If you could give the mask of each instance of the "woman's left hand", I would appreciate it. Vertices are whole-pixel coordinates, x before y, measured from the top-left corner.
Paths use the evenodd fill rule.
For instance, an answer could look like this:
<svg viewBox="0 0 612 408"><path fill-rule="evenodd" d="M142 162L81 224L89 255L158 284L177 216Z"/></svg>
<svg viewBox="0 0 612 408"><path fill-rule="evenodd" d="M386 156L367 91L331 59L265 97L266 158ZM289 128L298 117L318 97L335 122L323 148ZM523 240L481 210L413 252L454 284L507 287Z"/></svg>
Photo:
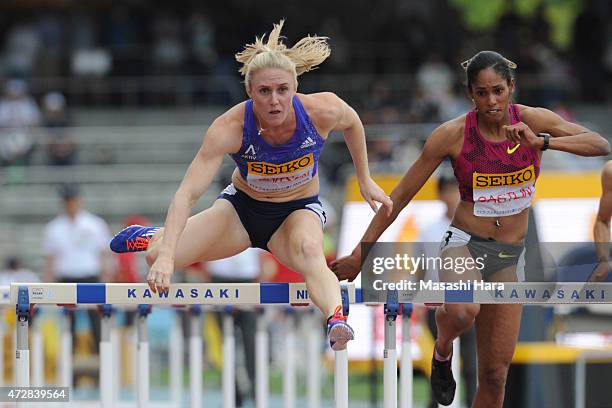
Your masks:
<svg viewBox="0 0 612 408"><path fill-rule="evenodd" d="M382 188L377 185L372 179L373 178L369 177L362 182L360 180L359 184L360 192L364 199L370 206L374 212L378 212L378 207L376 202L380 203L381 205L385 207L387 216L390 216L393 208L393 203L389 196L386 195Z"/></svg>
<svg viewBox="0 0 612 408"><path fill-rule="evenodd" d="M541 148L543 142L526 124L522 122L517 123L512 125L504 125L503 128L506 133L506 138L516 144L521 144L527 147L538 150Z"/></svg>

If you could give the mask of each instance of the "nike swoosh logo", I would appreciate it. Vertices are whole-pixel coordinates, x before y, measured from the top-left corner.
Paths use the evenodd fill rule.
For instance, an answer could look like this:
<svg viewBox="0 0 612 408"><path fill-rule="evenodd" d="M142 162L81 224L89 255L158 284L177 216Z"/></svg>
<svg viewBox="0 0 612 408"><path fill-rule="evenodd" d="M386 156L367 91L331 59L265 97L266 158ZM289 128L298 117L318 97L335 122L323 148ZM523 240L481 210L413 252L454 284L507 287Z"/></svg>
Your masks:
<svg viewBox="0 0 612 408"><path fill-rule="evenodd" d="M498 252L498 257L503 259L504 258L513 258L517 256L515 255L509 254L503 253L505 252L500 252L499 254Z"/></svg>
<svg viewBox="0 0 612 408"><path fill-rule="evenodd" d="M520 145L520 143L516 144L513 148L507 147L507 152L508 154L512 154L517 150Z"/></svg>

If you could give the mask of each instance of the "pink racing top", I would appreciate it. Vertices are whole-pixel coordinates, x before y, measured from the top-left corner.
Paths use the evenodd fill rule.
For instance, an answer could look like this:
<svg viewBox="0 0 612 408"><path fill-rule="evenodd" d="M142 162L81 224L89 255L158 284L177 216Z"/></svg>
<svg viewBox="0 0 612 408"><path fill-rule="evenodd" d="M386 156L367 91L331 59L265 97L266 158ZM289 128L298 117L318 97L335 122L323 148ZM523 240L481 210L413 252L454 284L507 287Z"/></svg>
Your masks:
<svg viewBox="0 0 612 408"><path fill-rule="evenodd" d="M540 156L537 150L506 140L498 142L487 141L481 134L477 122L477 111L472 111L467 114L464 133L464 141L460 154L452 163L455 176L459 184L461 200L474 203L474 215L484 217L501 217L516 214L529 207L535 193L535 184L540 168ZM512 124L520 122L520 114L518 106L514 104L509 104L509 112Z"/></svg>

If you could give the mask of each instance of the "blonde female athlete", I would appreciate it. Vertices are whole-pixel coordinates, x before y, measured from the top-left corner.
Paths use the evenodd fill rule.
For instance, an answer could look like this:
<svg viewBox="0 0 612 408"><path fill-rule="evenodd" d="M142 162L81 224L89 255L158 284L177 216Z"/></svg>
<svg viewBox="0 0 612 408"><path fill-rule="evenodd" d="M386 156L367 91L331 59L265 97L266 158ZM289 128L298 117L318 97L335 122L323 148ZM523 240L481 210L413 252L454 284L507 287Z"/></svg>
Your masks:
<svg viewBox="0 0 612 408"><path fill-rule="evenodd" d="M355 335L342 314L339 281L326 264L323 249L323 229L325 214L318 198L319 184L317 168L319 156L328 135L333 130L342 131L354 163L362 195L375 211L379 201L390 214L392 202L371 178L368 168L364 129L356 112L333 93L299 94L297 76L314 68L325 60L331 53L325 38L307 36L288 49L280 40L283 20L272 30L266 43L259 37L235 57L243 65L240 71L244 76L246 91L250 99L233 107L216 119L207 131L200 149L189 167L183 180L170 205L164 228L131 226L118 233L111 242L111 248L116 252L147 250L147 260L151 267L146 280L152 290L167 291L174 270L198 261L214 260L234 255L252 246L268 250L283 263L304 276L310 297L328 319L328 334L331 347L335 350L343 349ZM225 154L229 154L237 165L230 183L210 208L189 218L191 207L208 188L219 168Z"/></svg>
<svg viewBox="0 0 612 408"><path fill-rule="evenodd" d="M515 87L513 71L517 66L496 52L482 51L463 64L466 71L468 92L475 106L474 110L442 124L430 135L419 157L402 178L391 194L394 206L391 216L379 210L362 238L362 242L375 242L419 190L445 157L450 157L460 189L461 200L450 226L442 239L441 257L486 258L484 269L470 269L460 275L453 270L440 270L440 279L444 281L479 280L512 282L521 279L522 273L516 266L523 251L528 222L528 212L535 190L542 152L548 149L559 150L583 156L607 155L610 150L609 143L598 134L564 119L547 109L514 104L509 101ZM473 408L502 408L507 373L518 337L522 306L511 304L446 304L436 310L438 332L432 364L431 388L439 404L450 405L454 399L455 383L451 370L452 341L475 323L477 332L478 386ZM361 249L359 244L350 255L331 264L339 279L353 279L359 274Z"/></svg>

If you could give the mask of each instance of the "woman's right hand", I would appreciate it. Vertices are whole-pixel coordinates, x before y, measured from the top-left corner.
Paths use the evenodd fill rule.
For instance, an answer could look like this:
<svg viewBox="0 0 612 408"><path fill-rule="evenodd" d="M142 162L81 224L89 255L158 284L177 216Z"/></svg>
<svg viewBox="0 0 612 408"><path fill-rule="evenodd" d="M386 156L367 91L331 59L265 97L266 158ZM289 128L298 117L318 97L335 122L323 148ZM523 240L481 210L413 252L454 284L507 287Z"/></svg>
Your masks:
<svg viewBox="0 0 612 408"><path fill-rule="evenodd" d="M331 262L330 267L331 269L336 275L340 281L347 279L351 283L359 275L361 266L361 255L360 246L358 246L351 254L338 259Z"/></svg>
<svg viewBox="0 0 612 408"><path fill-rule="evenodd" d="M151 267L147 276L147 283L152 292L164 292L168 290L170 285L171 277L174 271L174 260L169 257L159 255Z"/></svg>

